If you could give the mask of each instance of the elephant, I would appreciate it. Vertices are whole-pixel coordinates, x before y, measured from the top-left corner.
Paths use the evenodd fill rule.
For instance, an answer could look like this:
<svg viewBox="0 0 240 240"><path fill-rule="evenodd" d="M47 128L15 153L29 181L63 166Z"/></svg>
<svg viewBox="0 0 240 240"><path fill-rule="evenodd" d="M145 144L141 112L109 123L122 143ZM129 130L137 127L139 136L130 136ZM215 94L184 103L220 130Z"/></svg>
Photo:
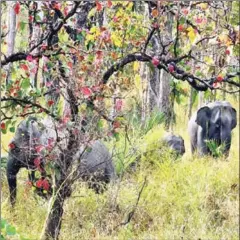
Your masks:
<svg viewBox="0 0 240 240"><path fill-rule="evenodd" d="M9 187L10 195L10 201L13 206L16 200L16 196L17 180L16 178L18 173L21 168L26 168L32 172L29 175L29 181L35 181L35 175L36 165L34 164L34 160L42 155L36 151L36 147L43 144L42 133L43 130L42 127L39 123L38 119L34 117L29 117L28 119L21 121L16 130L14 137L9 145L9 149L7 165L7 178ZM42 176L44 176L45 172L42 172Z"/></svg>
<svg viewBox="0 0 240 240"><path fill-rule="evenodd" d="M34 161L36 158L45 158L35 149L39 146L46 146L48 138L56 139L56 135L55 130L49 128L49 127L54 128L51 124L47 126L47 121L40 121L36 118L30 117L26 120L23 120L18 126L13 139L10 144L10 148L8 156L7 169L7 176L10 194L10 203L14 206L16 199L17 180L16 178L18 173L21 168L26 168L32 172L29 175L29 179L32 183L35 179L35 172L37 169ZM109 183L115 176L115 171L110 153L104 144L100 140L92 142L91 151L78 151L78 171L78 178L82 180L91 182L90 186L98 193L100 192L100 183ZM46 173L44 170L44 159L41 159L41 173L42 177L46 177ZM51 187L49 191L51 194Z"/></svg>
<svg viewBox="0 0 240 240"><path fill-rule="evenodd" d="M213 140L216 144L216 146L223 146L223 153L228 156L231 145L231 131L235 128L237 124L237 120L236 111L229 102L225 101L216 101L208 104L199 109L196 113L194 113L189 121L188 126L189 136L190 134L191 149L192 153L197 151L200 156L206 155L208 154L213 155L207 143L209 140Z"/></svg>
<svg viewBox="0 0 240 240"><path fill-rule="evenodd" d="M182 137L178 135L175 135L170 133L168 134L163 137L162 141L174 151L178 154L176 155L182 156L185 152L185 148L184 141Z"/></svg>
<svg viewBox="0 0 240 240"><path fill-rule="evenodd" d="M111 181L113 181L116 179L116 175L115 170L113 163L112 158L106 146L99 140L93 142L90 146L90 150L85 150L84 152L80 151L81 153L81 157L77 158L79 159L78 166L78 174L80 179L84 181L88 182L90 188L94 189L96 193L101 193L104 188L105 185Z"/></svg>

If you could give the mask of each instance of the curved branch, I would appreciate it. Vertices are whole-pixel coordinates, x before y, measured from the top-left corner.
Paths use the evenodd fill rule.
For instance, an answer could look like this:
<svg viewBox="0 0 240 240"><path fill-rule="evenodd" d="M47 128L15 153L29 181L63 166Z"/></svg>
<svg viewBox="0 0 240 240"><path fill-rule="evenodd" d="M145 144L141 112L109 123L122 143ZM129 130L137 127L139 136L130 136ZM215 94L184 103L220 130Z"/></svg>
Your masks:
<svg viewBox="0 0 240 240"><path fill-rule="evenodd" d="M159 58L159 63L156 67L160 70L163 69L175 78L182 81L186 81L195 89L199 91L205 91L208 89L214 89L213 85L214 81L215 83L216 77L212 77L209 79L201 79L197 77L192 74L188 73L176 66L175 62L176 63L185 58L189 57L188 55L184 55L175 59L168 60L166 61L161 58ZM102 79L102 83L105 84L107 83L109 79L114 73L118 71L126 65L133 62L138 61L143 62L147 62L151 63L152 61L152 57L144 53L134 53L128 55L122 59L122 60L115 64L110 67L104 74ZM223 81L236 86L240 88L240 84L236 82L229 80L230 79L237 76L240 76L240 72L238 72L234 74L227 74ZM167 64L171 64L174 65L174 71L170 72L168 68Z"/></svg>

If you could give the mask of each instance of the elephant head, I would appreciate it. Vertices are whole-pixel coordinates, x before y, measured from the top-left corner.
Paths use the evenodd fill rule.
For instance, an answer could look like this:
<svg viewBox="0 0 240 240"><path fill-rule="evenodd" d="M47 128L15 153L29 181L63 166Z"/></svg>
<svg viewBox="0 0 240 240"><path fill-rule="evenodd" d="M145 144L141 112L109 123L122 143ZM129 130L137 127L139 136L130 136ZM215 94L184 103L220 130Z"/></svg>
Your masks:
<svg viewBox="0 0 240 240"><path fill-rule="evenodd" d="M199 137L204 143L205 151L209 154L210 150L206 145L206 140L214 140L218 147L219 146L224 143L224 153L228 153L231 145L231 131L235 128L237 123L236 110L227 102L215 102L208 105L199 109L197 113L196 122L201 128L202 133Z"/></svg>

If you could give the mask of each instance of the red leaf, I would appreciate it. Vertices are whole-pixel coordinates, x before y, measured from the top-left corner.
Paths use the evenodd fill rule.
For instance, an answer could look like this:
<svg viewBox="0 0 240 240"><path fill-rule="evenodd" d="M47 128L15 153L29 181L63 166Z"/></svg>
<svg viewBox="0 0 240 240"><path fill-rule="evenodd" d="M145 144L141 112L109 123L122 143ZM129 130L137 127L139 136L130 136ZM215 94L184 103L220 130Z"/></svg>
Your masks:
<svg viewBox="0 0 240 240"><path fill-rule="evenodd" d="M3 121L1 124L1 129L6 129L6 125Z"/></svg>
<svg viewBox="0 0 240 240"><path fill-rule="evenodd" d="M115 129L120 127L121 126L120 122L116 121L113 123L113 128Z"/></svg>
<svg viewBox="0 0 240 240"><path fill-rule="evenodd" d="M29 17L29 21L32 22L33 22L33 16L31 14Z"/></svg>
<svg viewBox="0 0 240 240"><path fill-rule="evenodd" d="M186 9L182 9L183 14L186 15L189 13L189 10L185 8Z"/></svg>
<svg viewBox="0 0 240 240"><path fill-rule="evenodd" d="M216 81L218 82L222 82L224 80L223 76L219 75L218 77L217 75Z"/></svg>
<svg viewBox="0 0 240 240"><path fill-rule="evenodd" d="M197 24L201 24L203 22L203 18L199 17L197 17L195 21L196 21Z"/></svg>
<svg viewBox="0 0 240 240"><path fill-rule="evenodd" d="M99 50L96 52L96 57L99 61L100 60L103 58L103 52Z"/></svg>
<svg viewBox="0 0 240 240"><path fill-rule="evenodd" d="M116 112L117 111L121 111L123 102L122 101L121 99L117 99L115 105Z"/></svg>
<svg viewBox="0 0 240 240"><path fill-rule="evenodd" d="M42 188L43 182L43 181L44 180L40 179L36 181L36 187L38 188Z"/></svg>
<svg viewBox="0 0 240 240"><path fill-rule="evenodd" d="M58 10L60 10L61 6L61 4L59 3L54 2L52 5L52 8Z"/></svg>
<svg viewBox="0 0 240 240"><path fill-rule="evenodd" d="M10 149L14 149L15 148L15 144L13 143L11 143L8 145Z"/></svg>
<svg viewBox="0 0 240 240"><path fill-rule="evenodd" d="M47 191L48 191L50 187L49 182L45 179L43 179L42 182L42 188Z"/></svg>
<svg viewBox="0 0 240 240"><path fill-rule="evenodd" d="M40 166L41 160L39 157L35 159L34 160L34 166L36 166L38 168Z"/></svg>
<svg viewBox="0 0 240 240"><path fill-rule="evenodd" d="M158 58L157 57L153 57L152 59L152 63L156 68L159 64L160 63Z"/></svg>
<svg viewBox="0 0 240 240"><path fill-rule="evenodd" d="M35 147L35 149L37 153L41 152L44 148L44 146L43 145L39 145Z"/></svg>
<svg viewBox="0 0 240 240"><path fill-rule="evenodd" d="M20 67L22 69L25 71L28 71L29 70L27 65L25 64L21 64Z"/></svg>
<svg viewBox="0 0 240 240"><path fill-rule="evenodd" d="M47 103L50 108L54 103L54 101L53 100L49 100Z"/></svg>
<svg viewBox="0 0 240 240"><path fill-rule="evenodd" d="M112 1L110 0L108 0L107 5L110 9L112 5Z"/></svg>
<svg viewBox="0 0 240 240"><path fill-rule="evenodd" d="M96 7L97 11L101 11L102 9L102 4L97 0L96 1Z"/></svg>
<svg viewBox="0 0 240 240"><path fill-rule="evenodd" d="M33 56L32 55L28 55L26 58L27 61L32 62L33 60Z"/></svg>
<svg viewBox="0 0 240 240"><path fill-rule="evenodd" d="M178 27L178 31L183 31L184 30L184 26L183 25L179 25Z"/></svg>
<svg viewBox="0 0 240 240"><path fill-rule="evenodd" d="M170 73L174 72L174 66L170 64L168 65L168 69Z"/></svg>
<svg viewBox="0 0 240 240"><path fill-rule="evenodd" d="M14 7L14 10L15 14L19 14L20 10L20 3L18 2L17 1Z"/></svg>
<svg viewBox="0 0 240 240"><path fill-rule="evenodd" d="M72 69L73 67L73 63L71 62L69 62L67 63L68 67Z"/></svg>
<svg viewBox="0 0 240 240"><path fill-rule="evenodd" d="M228 48L225 52L226 55L230 55L230 50Z"/></svg>
<svg viewBox="0 0 240 240"><path fill-rule="evenodd" d="M91 89L87 87L83 87L82 86L81 91L85 97L86 96L89 97L92 93Z"/></svg>

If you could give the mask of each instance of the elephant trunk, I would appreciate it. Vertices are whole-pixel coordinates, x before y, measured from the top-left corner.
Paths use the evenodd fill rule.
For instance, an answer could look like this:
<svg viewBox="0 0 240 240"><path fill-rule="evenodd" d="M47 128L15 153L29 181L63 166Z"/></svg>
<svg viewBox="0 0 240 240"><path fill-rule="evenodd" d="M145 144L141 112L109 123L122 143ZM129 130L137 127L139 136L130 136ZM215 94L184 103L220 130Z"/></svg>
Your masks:
<svg viewBox="0 0 240 240"><path fill-rule="evenodd" d="M224 144L224 153L225 153L229 152L231 145L231 129L223 129L221 132L221 144Z"/></svg>

